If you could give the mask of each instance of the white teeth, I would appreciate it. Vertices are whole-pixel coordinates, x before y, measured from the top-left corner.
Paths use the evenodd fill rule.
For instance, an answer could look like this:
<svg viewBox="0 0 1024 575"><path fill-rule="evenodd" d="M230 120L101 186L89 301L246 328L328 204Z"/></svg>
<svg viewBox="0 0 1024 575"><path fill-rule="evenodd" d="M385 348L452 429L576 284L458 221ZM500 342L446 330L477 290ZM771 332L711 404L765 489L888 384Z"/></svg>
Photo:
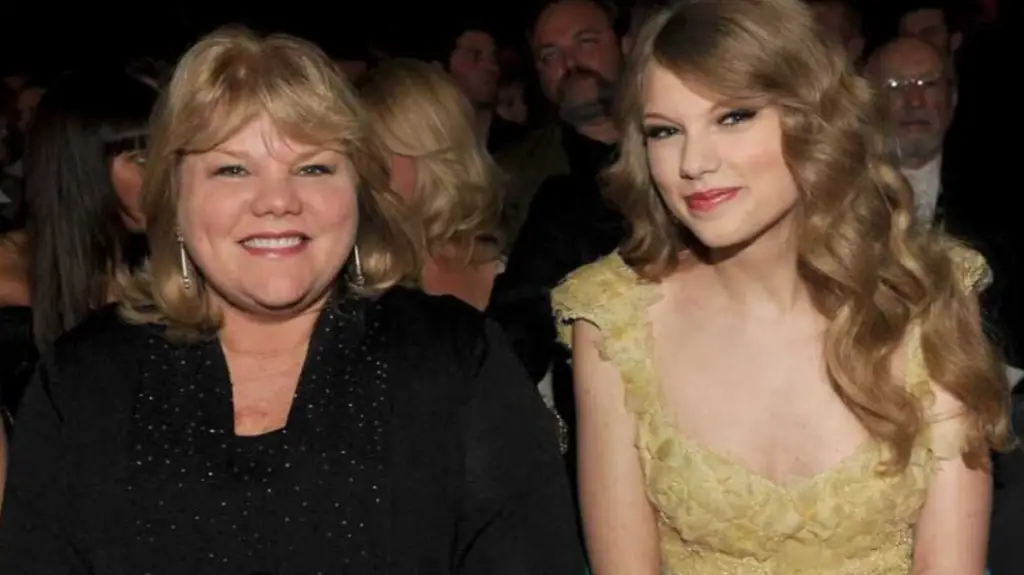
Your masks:
<svg viewBox="0 0 1024 575"><path fill-rule="evenodd" d="M300 244L304 238L297 236L291 236L289 237L261 238L251 238L243 242L243 246L261 249L280 249L294 247Z"/></svg>

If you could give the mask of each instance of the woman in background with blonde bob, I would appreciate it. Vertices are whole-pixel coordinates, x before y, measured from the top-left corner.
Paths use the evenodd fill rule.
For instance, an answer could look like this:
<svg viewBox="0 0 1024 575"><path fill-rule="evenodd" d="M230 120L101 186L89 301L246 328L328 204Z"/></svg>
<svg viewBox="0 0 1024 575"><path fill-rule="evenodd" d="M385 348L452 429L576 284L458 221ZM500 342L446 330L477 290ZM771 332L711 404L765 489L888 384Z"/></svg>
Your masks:
<svg viewBox="0 0 1024 575"><path fill-rule="evenodd" d="M572 274L553 296L564 339L572 345L579 424L580 489L587 544L595 575L716 574L981 574L984 570L991 487L989 451L1007 443L1008 387L981 327L976 299L987 271L979 255L913 226L909 187L884 159L870 92L837 46L823 44L801 0L683 0L647 23L636 46L621 98L622 154L607 176L610 193L632 224L632 234L617 253Z"/></svg>
<svg viewBox="0 0 1024 575"><path fill-rule="evenodd" d="M500 172L474 131L472 108L454 81L436 66L415 60L395 59L384 63L362 77L357 85L374 128L388 150L392 187L406 199L418 224L425 249L420 285L427 293L453 295L480 309L487 306L496 275L501 271L501 244L499 235L503 184Z"/></svg>
<svg viewBox="0 0 1024 575"><path fill-rule="evenodd" d="M418 274L416 234L404 228L403 201L391 192L369 124L352 90L315 46L287 36L257 37L243 30L226 30L203 39L180 60L154 121L143 202L152 254L148 267L127 286L119 308L97 316L62 338L44 358L26 400L13 453L0 539L1 573L304 574L456 573L463 574L579 573L583 566L553 424L500 335L472 307L394 286Z"/></svg>

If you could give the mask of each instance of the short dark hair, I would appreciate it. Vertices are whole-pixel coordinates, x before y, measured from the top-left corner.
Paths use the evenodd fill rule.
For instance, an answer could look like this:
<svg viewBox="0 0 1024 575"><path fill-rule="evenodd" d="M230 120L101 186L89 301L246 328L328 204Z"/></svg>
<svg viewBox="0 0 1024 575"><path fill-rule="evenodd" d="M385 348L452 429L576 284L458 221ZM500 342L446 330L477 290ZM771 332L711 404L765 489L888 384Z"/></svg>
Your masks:
<svg viewBox="0 0 1024 575"><path fill-rule="evenodd" d="M630 9L620 9L617 4L609 0L576 0L593 4L606 14L613 30L617 36L622 37L630 30ZM527 18L525 31L528 44L532 44L533 34L538 21L543 13L553 6L570 0L536 0L530 7Z"/></svg>
<svg viewBox="0 0 1024 575"><path fill-rule="evenodd" d="M962 31L965 22L966 16L964 7L962 2L958 2L951 0L906 0L901 4L899 13L898 20L902 20L902 18L911 13L926 10L938 10L942 12L947 30L951 33Z"/></svg>
<svg viewBox="0 0 1024 575"><path fill-rule="evenodd" d="M470 12L470 14L446 18L435 26L430 28L425 37L415 39L398 48L400 52L392 56L416 59L428 62L439 62L447 70L449 66L451 55L457 47L459 39L468 32L479 32L489 35L497 42L498 36L490 19Z"/></svg>

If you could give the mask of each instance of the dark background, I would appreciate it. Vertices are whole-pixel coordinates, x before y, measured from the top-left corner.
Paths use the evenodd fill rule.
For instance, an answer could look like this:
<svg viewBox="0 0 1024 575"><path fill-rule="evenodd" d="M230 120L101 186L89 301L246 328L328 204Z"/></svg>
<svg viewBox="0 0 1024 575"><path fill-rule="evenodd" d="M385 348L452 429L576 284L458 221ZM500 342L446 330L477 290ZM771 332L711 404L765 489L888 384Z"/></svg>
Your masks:
<svg viewBox="0 0 1024 575"><path fill-rule="evenodd" d="M386 43L397 37L407 41L426 37L452 15L474 14L493 24L505 42L521 42L532 0L444 0L413 2L409 0L334 1L317 3L296 1L258 2L177 0L130 2L88 1L76 3L47 0L8 0L0 3L0 62L3 72L32 72L42 74L101 59L119 59L134 56L148 56L174 60L191 43L204 34L225 23L243 23L262 32L289 32L315 41L335 56L344 57L372 39ZM869 41L888 32L892 19L887 16L905 0L860 0ZM968 6L971 0L952 0Z"/></svg>

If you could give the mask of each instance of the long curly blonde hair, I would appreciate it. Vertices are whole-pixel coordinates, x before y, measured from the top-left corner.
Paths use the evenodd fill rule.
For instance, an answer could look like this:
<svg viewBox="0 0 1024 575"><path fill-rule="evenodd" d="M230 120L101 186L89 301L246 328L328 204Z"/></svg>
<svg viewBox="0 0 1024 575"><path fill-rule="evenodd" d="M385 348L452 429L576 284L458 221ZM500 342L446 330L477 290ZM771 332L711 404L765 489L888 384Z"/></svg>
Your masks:
<svg viewBox="0 0 1024 575"><path fill-rule="evenodd" d="M906 467L914 444L927 423L920 402L908 390L894 360L919 326L922 351L931 381L961 402L966 433L965 462L973 467L987 465L989 449L1008 444L1008 387L996 354L983 333L975 293L963 289L949 251L951 242L913 224L911 191L902 176L885 161L874 96L866 82L855 73L841 49L819 40L811 14L799 0L682 0L653 18L641 29L618 100L622 134L620 158L605 174L608 194L632 224L632 233L619 250L624 260L643 277L656 281L674 270L694 241L668 211L650 176L642 127L642 88L645 71L654 63L732 99L777 108L781 115L784 158L801 191L799 217L799 273L810 289L817 309L829 320L824 353L832 387L871 435L890 448L884 471L897 473Z"/></svg>

